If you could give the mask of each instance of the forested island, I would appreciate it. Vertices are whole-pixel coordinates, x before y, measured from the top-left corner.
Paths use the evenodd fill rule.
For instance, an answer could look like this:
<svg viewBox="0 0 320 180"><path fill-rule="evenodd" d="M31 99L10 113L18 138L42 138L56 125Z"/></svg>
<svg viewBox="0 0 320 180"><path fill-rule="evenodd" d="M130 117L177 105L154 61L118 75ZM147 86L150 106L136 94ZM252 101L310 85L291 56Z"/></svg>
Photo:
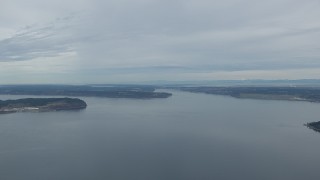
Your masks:
<svg viewBox="0 0 320 180"><path fill-rule="evenodd" d="M320 132L320 121L316 122L313 122L305 124L307 127L317 132Z"/></svg>
<svg viewBox="0 0 320 180"><path fill-rule="evenodd" d="M0 88L0 94L7 95L34 95L57 96L65 96L88 97L94 97L117 98L123 98L142 99L165 98L172 96L172 93L160 92L155 92L156 88L152 86L142 85L2 85Z"/></svg>
<svg viewBox="0 0 320 180"><path fill-rule="evenodd" d="M85 109L87 106L86 102L80 99L76 98L23 98L25 99L9 100L0 100L0 114L3 114L19 112L42 112L53 111L70 110L74 110Z"/></svg>

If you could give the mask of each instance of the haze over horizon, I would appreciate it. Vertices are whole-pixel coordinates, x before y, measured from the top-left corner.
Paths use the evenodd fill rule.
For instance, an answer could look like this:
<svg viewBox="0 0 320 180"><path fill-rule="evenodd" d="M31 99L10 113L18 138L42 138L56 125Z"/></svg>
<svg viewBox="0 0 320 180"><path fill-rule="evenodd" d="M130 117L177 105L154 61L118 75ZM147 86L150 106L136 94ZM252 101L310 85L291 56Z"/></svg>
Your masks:
<svg viewBox="0 0 320 180"><path fill-rule="evenodd" d="M201 0L179 0L175 1L161 0L77 0L49 0L45 1L37 0L22 1L14 0L2 0L0 8L0 84L28 83L129 83L164 80L169 81L251 79L320 79L320 10L320 1L314 0L301 1L295 0L273 0L267 1L245 0L229 0L223 1Z"/></svg>

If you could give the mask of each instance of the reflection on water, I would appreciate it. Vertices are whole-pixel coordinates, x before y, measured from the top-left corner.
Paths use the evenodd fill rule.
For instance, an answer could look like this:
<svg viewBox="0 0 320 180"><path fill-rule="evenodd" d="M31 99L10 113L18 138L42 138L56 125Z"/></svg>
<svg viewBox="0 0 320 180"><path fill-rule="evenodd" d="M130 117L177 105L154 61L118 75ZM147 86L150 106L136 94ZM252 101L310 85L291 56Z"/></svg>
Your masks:
<svg viewBox="0 0 320 180"><path fill-rule="evenodd" d="M176 180L180 179L189 180L199 179L203 180L222 179L291 179L316 179L318 175L318 167L320 147L320 135L303 126L306 122L318 121L320 116L320 104L301 102L242 100L228 97L178 92L173 92L174 96L167 99L143 100L110 99L100 98L83 98L88 102L88 107L85 111L69 112L25 113L6 114L0 116L0 179L9 180L33 180L37 179L56 180L86 179L135 180ZM1 96L1 100L9 97Z"/></svg>

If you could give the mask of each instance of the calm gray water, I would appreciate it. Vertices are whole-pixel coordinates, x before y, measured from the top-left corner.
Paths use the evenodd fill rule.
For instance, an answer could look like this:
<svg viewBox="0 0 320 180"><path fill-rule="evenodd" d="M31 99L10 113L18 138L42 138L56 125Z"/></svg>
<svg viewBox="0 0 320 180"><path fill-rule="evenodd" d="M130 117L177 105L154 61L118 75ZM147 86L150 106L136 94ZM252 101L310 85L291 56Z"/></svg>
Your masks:
<svg viewBox="0 0 320 180"><path fill-rule="evenodd" d="M224 180L242 179L247 180L288 180L315 179L319 178L320 146L320 134L306 128L302 125L307 122L320 120L320 104L300 102L253 100L244 100L220 96L179 92L174 92L174 96L168 99L144 100L113 99L101 98L83 98L89 105L85 111L37 113L20 113L0 115L0 180L7 180L211 180L215 179ZM1 99L8 99L9 96L0 96ZM24 96L10 96L12 98L20 98Z"/></svg>

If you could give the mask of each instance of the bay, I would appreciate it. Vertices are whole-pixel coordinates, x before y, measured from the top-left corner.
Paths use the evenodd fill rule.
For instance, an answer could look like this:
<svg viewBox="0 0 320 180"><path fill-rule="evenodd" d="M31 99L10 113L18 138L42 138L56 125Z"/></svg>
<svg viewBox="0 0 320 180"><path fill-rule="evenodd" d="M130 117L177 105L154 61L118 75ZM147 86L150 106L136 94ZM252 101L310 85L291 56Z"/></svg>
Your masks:
<svg viewBox="0 0 320 180"><path fill-rule="evenodd" d="M140 100L79 97L88 103L88 109L80 111L66 111L39 113L20 113L0 115L0 179L9 180L34 180L38 179L55 180L85 180L89 179L100 180L192 180L199 179L203 180L222 179L274 179L285 180L316 179L318 175L318 167L320 147L320 134L305 127L304 123L320 120L320 104L315 103L284 101L239 99L230 97L172 91L173 96L167 99ZM22 98L27 96L9 96L1 95L0 99L13 99Z"/></svg>

